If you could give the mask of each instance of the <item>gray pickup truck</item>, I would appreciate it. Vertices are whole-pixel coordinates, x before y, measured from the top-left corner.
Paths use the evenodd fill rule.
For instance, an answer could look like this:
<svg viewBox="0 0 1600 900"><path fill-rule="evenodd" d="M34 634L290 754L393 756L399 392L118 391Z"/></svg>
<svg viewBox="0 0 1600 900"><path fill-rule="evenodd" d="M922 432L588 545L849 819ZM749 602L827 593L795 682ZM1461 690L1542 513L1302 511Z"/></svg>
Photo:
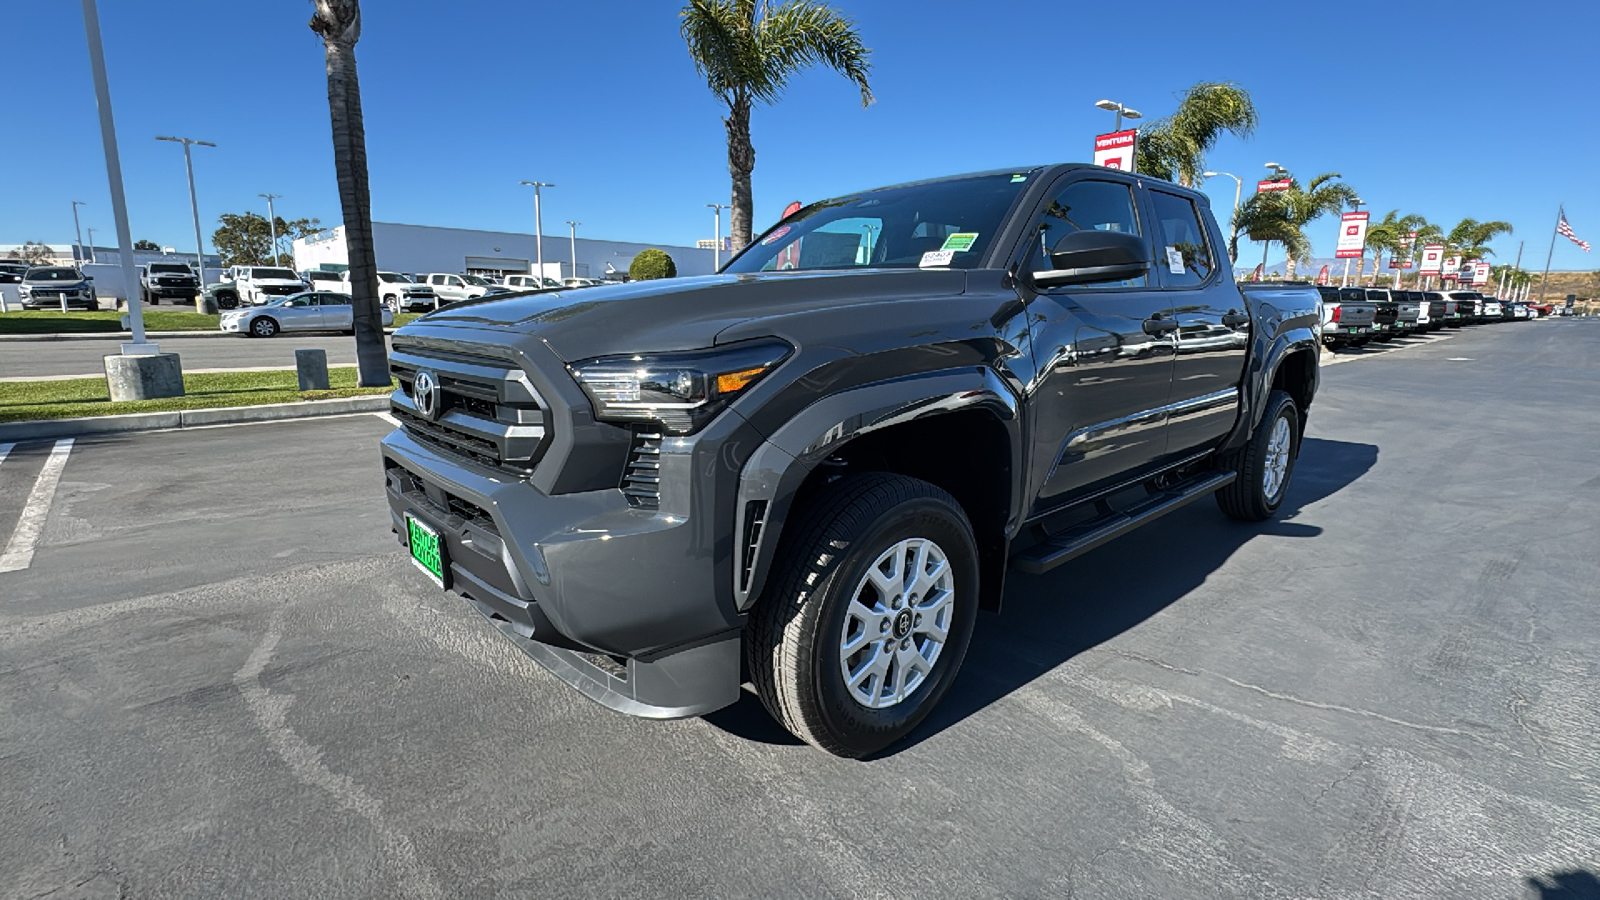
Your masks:
<svg viewBox="0 0 1600 900"><path fill-rule="evenodd" d="M1360 346L1369 342L1373 336L1378 305L1365 300L1360 291L1344 291L1328 286L1318 286L1322 301L1322 338L1324 345L1335 350L1348 346Z"/></svg>
<svg viewBox="0 0 1600 900"><path fill-rule="evenodd" d="M380 446L393 528L417 569L437 587L458 593L522 650L569 685L614 710L657 719L705 714L737 701L745 671L767 709L795 735L831 753L859 758L912 731L951 687L982 610L999 610L1008 573L1040 574L1197 499L1213 495L1228 516L1264 521L1283 504L1318 381L1318 292L1308 285L1237 286L1205 195L1160 181L1088 165L1056 165L951 177L850 194L801 208L758 237L716 275L479 298L423 316L392 337L393 413L401 424Z"/></svg>
<svg viewBox="0 0 1600 900"><path fill-rule="evenodd" d="M146 304L157 304L163 299L176 300L193 303L201 291L199 280L190 266L184 263L154 262L139 267L139 276L141 299Z"/></svg>

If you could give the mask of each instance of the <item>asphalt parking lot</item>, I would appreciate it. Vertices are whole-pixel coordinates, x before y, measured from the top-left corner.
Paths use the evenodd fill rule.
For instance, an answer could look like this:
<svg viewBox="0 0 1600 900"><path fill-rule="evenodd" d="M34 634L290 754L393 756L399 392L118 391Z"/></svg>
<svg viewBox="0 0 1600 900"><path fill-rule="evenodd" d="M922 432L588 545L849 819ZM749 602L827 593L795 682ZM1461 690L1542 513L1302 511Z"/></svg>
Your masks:
<svg viewBox="0 0 1600 900"><path fill-rule="evenodd" d="M1245 527L1200 502L1042 577L1013 576L1002 616L984 615L959 682L908 744L870 762L845 762L796 743L769 720L753 697L706 719L652 723L611 714L543 673L456 598L436 592L402 557L389 531L375 443L391 426L376 416L19 444L0 461L0 647L0 897L836 896L841 897L1594 897L1600 894L1600 469L1600 321L1561 320L1487 326L1372 352L1327 368L1282 520Z"/></svg>

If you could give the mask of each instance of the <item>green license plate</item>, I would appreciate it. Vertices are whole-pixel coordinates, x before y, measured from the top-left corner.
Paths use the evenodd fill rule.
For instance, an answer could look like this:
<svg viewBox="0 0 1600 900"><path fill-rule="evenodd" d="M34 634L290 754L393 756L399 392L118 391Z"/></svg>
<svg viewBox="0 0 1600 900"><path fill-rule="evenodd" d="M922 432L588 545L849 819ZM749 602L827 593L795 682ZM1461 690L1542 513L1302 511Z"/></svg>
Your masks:
<svg viewBox="0 0 1600 900"><path fill-rule="evenodd" d="M445 588L446 573L447 569L444 557L444 550L437 531L421 522L408 513L406 519L409 548L412 560L424 572L440 587Z"/></svg>

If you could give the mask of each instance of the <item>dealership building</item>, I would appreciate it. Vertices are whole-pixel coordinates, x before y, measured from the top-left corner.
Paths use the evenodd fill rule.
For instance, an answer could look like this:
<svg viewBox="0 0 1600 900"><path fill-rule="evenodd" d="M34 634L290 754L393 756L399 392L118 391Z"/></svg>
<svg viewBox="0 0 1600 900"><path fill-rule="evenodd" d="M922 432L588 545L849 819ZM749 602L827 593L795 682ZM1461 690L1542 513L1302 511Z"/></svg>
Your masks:
<svg viewBox="0 0 1600 900"><path fill-rule="evenodd" d="M445 273L499 276L532 273L539 257L534 234L485 231L378 222L372 222L377 269L408 274ZM546 276L604 278L610 273L626 274L634 257L646 248L659 248L673 257L679 276L706 275L714 272L714 249L680 246L612 241L578 237L574 243L567 234L544 234L542 242ZM345 229L341 225L293 242L295 269L343 270L349 265Z"/></svg>

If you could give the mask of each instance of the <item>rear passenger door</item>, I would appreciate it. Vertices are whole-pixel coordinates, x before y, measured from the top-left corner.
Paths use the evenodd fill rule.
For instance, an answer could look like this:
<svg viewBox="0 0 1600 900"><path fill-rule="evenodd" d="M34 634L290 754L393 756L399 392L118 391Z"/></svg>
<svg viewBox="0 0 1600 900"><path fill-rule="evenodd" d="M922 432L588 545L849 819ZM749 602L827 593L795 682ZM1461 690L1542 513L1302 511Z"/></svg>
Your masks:
<svg viewBox="0 0 1600 900"><path fill-rule="evenodd" d="M1178 325L1168 423L1168 452L1175 457L1196 451L1224 437L1232 429L1241 405L1240 388L1250 337L1250 319L1242 295L1222 259L1220 236L1207 227L1208 220L1191 197L1153 185L1148 191L1154 235L1156 239L1155 268Z"/></svg>
<svg viewBox="0 0 1600 900"><path fill-rule="evenodd" d="M346 331L353 329L353 310L351 297L333 292L320 292L316 295L321 311L321 327L326 330Z"/></svg>

